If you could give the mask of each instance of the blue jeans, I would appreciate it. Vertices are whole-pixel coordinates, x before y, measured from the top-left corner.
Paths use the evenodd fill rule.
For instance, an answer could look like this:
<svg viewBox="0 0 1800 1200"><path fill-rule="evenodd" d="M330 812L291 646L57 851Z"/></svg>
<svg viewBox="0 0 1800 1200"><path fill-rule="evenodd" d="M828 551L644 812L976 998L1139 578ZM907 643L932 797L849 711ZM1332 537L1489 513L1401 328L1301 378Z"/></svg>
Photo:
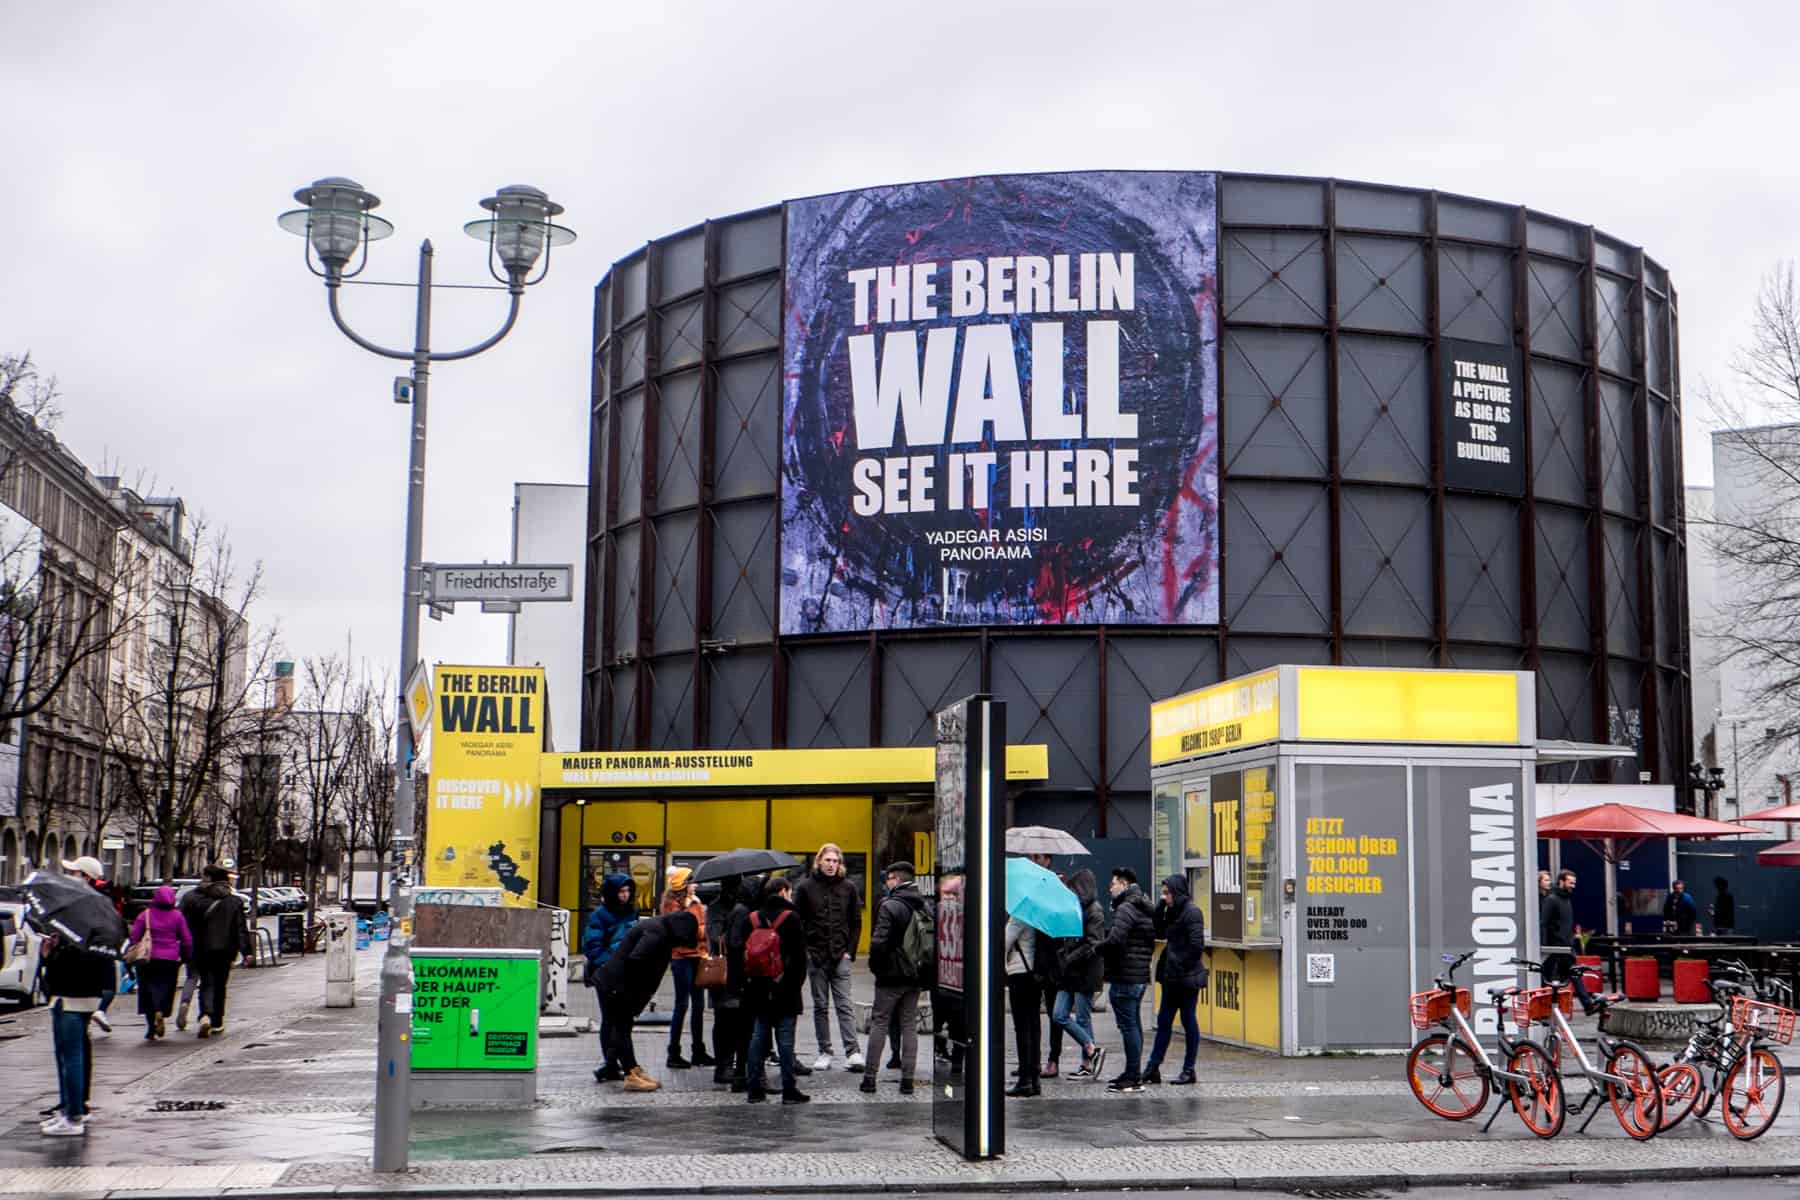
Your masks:
<svg viewBox="0 0 1800 1200"><path fill-rule="evenodd" d="M57 1003L52 1010L52 1033L59 1088L59 1107L68 1120L84 1120L87 1112L86 1100L87 1072L89 1055L88 1030L91 1013L70 1012Z"/></svg>
<svg viewBox="0 0 1800 1200"><path fill-rule="evenodd" d="M1052 1021L1074 1039L1083 1054L1096 1044L1091 1022L1092 998L1088 992L1059 991L1056 996L1052 1016Z"/></svg>
<svg viewBox="0 0 1800 1200"><path fill-rule="evenodd" d="M768 1053L771 1025L766 1017L760 1015L755 1018L754 1029L750 1040L747 1078L748 1090L753 1093L766 1091L765 1061ZM794 1047L797 1018L793 1014L777 1018L773 1025L773 1034L780 1065L782 1089L786 1092L795 1090L795 1054Z"/></svg>
<svg viewBox="0 0 1800 1200"><path fill-rule="evenodd" d="M674 959L671 964L671 976L674 994L674 1004L670 1026L669 1053L674 1054L680 1051L683 1021L692 1007L692 1044L696 1052L704 1048L703 1025L705 1006L705 992L693 987L699 960L692 958Z"/></svg>
<svg viewBox="0 0 1800 1200"><path fill-rule="evenodd" d="M1141 999L1147 985L1114 983L1110 986L1109 999L1122 1040L1126 1062L1124 1076L1132 1080L1139 1080L1143 1046L1143 1032L1140 1009Z"/></svg>
<svg viewBox="0 0 1800 1200"><path fill-rule="evenodd" d="M1149 1068L1160 1068L1171 1040L1173 1026L1176 1015L1180 1016L1184 1033L1184 1071L1190 1074L1194 1072L1199 1040L1197 1022L1198 989L1164 983L1158 1012L1155 1038L1149 1061Z"/></svg>

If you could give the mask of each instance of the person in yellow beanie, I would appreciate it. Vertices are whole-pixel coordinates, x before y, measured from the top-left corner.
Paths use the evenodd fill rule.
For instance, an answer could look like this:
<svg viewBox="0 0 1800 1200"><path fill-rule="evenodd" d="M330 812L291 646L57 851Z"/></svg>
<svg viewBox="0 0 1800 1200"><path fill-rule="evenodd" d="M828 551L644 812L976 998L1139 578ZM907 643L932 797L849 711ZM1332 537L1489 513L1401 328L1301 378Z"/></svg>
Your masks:
<svg viewBox="0 0 1800 1200"><path fill-rule="evenodd" d="M696 895L692 883L692 870L687 867L670 867L667 872L667 884L658 910L662 915L686 911L695 917L699 926L699 939L693 946L676 948L671 963L674 1000L666 1065L672 1069L714 1066L716 1061L705 1049L704 1034L705 992L693 986L700 962L709 955L705 933L706 909ZM684 1021L691 1011L692 1059L681 1055L681 1037Z"/></svg>

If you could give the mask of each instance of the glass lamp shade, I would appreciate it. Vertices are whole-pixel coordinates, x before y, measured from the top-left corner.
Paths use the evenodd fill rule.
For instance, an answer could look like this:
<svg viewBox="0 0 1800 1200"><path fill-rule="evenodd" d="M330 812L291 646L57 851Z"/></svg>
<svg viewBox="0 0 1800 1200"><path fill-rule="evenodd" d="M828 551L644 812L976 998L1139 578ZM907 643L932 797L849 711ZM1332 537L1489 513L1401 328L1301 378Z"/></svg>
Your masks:
<svg viewBox="0 0 1800 1200"><path fill-rule="evenodd" d="M509 275L521 276L529 272L548 245L563 245L575 240L574 232L551 223L550 218L561 213L564 207L552 202L542 190L524 185L511 185L498 190L495 196L481 201L481 206L495 215L490 219L469 222L464 227L466 233L479 240L489 241Z"/></svg>
<svg viewBox="0 0 1800 1200"><path fill-rule="evenodd" d="M295 192L295 199L307 207L282 214L277 221L284 230L310 238L314 252L327 267L340 269L348 263L364 240L379 240L392 234L393 225L370 211L380 203L379 198L363 189L355 181L340 177L327 177Z"/></svg>

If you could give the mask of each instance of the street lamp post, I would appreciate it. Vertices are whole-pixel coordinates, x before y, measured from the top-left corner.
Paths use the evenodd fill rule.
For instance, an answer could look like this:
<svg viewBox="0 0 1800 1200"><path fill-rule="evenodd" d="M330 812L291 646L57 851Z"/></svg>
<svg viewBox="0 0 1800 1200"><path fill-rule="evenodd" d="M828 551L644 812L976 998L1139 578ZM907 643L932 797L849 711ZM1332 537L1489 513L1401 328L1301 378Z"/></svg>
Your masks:
<svg viewBox="0 0 1800 1200"><path fill-rule="evenodd" d="M365 269L369 242L390 236L394 226L372 213L380 200L351 179L330 176L294 193L302 208L280 216L280 227L305 238L307 267L325 280L330 318L354 344L383 357L411 362L411 419L402 590L400 666L398 673L394 813L394 868L390 883L391 932L380 974L374 1168L385 1172L407 1168L410 1130L410 1034L413 982L411 964L411 870L414 854L415 800L411 767L415 752L403 688L418 658L418 610L423 601L422 530L430 363L470 358L496 345L514 327L525 287L541 281L549 270L549 248L575 240L572 232L551 222L563 209L538 188L505 186L480 204L493 216L465 224L465 233L487 243L489 272L510 297L507 315L496 334L468 348L449 352L430 349L433 246L428 239L420 245L413 349L392 350L362 337L350 328L340 311L339 291ZM532 275L541 255L542 268Z"/></svg>

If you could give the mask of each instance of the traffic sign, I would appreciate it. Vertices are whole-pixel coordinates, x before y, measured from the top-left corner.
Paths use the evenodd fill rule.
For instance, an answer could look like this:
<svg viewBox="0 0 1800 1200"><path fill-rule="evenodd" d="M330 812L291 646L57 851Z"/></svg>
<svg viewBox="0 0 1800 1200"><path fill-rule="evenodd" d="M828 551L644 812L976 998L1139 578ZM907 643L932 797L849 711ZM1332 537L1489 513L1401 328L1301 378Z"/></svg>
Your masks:
<svg viewBox="0 0 1800 1200"><path fill-rule="evenodd" d="M416 666L406 686L405 693L407 711L415 744L423 738L430 724L432 701L428 670L422 659Z"/></svg>
<svg viewBox="0 0 1800 1200"><path fill-rule="evenodd" d="M569 564L485 564L425 564L426 600L433 605L443 606L460 602L567 602L573 599L573 566Z"/></svg>

